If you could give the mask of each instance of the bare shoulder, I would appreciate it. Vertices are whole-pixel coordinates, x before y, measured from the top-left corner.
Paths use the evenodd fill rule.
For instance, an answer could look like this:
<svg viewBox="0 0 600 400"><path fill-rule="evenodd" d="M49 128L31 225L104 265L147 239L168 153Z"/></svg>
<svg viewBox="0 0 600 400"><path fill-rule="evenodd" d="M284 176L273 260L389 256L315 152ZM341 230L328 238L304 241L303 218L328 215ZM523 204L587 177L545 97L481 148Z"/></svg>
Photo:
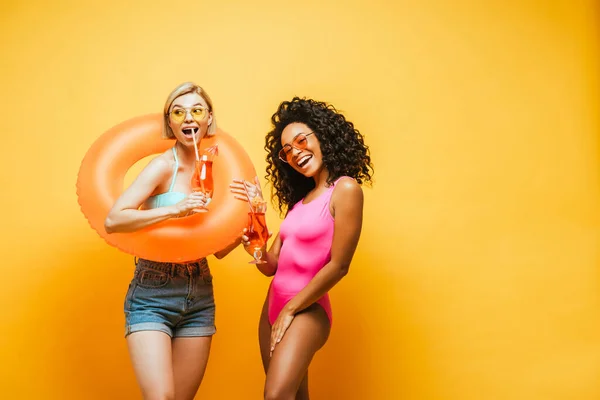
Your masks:
<svg viewBox="0 0 600 400"><path fill-rule="evenodd" d="M145 169L151 170L155 173L160 173L171 172L174 165L174 161L171 150L169 150L153 158L148 164Z"/></svg>
<svg viewBox="0 0 600 400"><path fill-rule="evenodd" d="M168 151L155 157L146 165L134 181L131 187L135 188L141 185L145 187L149 185L153 188L155 188L163 181L172 174L174 163L172 155Z"/></svg>
<svg viewBox="0 0 600 400"><path fill-rule="evenodd" d="M350 197L358 197L362 198L363 192L361 187L355 179L349 178L344 177L340 179L335 188L333 193L337 198L349 196Z"/></svg>
<svg viewBox="0 0 600 400"><path fill-rule="evenodd" d="M354 179L350 178L341 178L338 183L337 183L332 195L332 205L334 209L337 206L343 205L347 205L352 204L359 205L363 203L363 191L361 186Z"/></svg>
<svg viewBox="0 0 600 400"><path fill-rule="evenodd" d="M172 149L168 149L154 158L153 158L151 162L155 162L161 164L165 166L171 166L173 165L175 161L173 155Z"/></svg>

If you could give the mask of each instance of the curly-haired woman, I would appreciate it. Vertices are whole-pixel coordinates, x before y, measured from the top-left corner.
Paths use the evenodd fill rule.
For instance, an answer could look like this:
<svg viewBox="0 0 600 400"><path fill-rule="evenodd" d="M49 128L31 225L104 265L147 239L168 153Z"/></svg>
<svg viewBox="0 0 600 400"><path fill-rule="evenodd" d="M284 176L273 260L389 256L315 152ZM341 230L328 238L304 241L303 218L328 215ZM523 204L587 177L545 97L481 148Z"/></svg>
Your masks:
<svg viewBox="0 0 600 400"><path fill-rule="evenodd" d="M363 193L360 184L371 183L372 166L368 148L364 143L362 134L331 105L323 102L295 97L281 103L272 118L273 129L267 134L265 148L267 152L267 177L272 183L272 194L285 218L268 252L263 248L263 259L266 263L256 265L264 275L273 277L259 322L259 339L266 380L264 392L265 399L308 399L308 368L314 355L327 341L332 323L332 314L328 291L347 274L361 233L363 213ZM246 191L252 194L260 192L260 185L236 180L231 189L242 200ZM248 247L248 238L243 236L247 252L253 254L254 250Z"/></svg>

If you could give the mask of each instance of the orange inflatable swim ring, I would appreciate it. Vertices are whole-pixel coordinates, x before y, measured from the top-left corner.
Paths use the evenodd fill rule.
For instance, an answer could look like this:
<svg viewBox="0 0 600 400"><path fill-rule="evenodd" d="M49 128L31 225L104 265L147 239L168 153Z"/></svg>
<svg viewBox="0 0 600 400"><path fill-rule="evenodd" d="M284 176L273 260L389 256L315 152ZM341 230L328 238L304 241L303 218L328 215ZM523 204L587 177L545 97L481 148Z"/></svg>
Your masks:
<svg viewBox="0 0 600 400"><path fill-rule="evenodd" d="M230 135L219 129L214 136L202 138L199 151L218 144L219 153L213 164L214 191L208 212L195 214L186 217L170 219L131 233L107 233L104 228L105 217L123 191L124 179L129 168L144 157L164 152L175 144L175 140L161 138L162 114L153 114L128 120L112 128L99 137L86 154L82 162L77 179L77 195L81 210L94 230L109 244L127 253L150 260L165 262L185 262L199 259L221 250L238 238L247 222L248 204L234 198L229 189L229 184L236 178L251 180L256 174L251 160L240 144Z"/></svg>

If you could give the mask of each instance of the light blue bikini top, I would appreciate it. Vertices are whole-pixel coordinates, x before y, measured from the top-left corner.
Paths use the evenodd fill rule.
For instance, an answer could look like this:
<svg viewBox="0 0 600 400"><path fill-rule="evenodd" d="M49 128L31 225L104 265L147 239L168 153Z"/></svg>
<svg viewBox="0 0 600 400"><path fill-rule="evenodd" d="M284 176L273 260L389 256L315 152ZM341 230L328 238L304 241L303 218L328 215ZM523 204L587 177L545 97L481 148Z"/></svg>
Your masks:
<svg viewBox="0 0 600 400"><path fill-rule="evenodd" d="M172 191L175 184L179 165L177 154L175 147L173 147L172 149L175 162L173 170L173 174L170 186L168 192L163 193L149 197L144 203L143 206L144 209L150 209L174 205L182 200L188 195L181 192L174 192Z"/></svg>

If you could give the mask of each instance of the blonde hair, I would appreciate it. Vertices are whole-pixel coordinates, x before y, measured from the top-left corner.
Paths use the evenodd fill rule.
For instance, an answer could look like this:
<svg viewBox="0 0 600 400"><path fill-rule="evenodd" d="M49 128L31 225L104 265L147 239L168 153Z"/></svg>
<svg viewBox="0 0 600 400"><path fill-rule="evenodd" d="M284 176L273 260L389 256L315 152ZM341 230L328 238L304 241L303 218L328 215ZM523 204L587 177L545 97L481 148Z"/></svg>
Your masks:
<svg viewBox="0 0 600 400"><path fill-rule="evenodd" d="M162 136L166 139L171 139L175 138L174 134L169 124L169 111L172 104L177 98L183 95L191 93L195 93L199 95L204 99L208 106L208 110L212 115L212 120L207 129L207 137L213 136L217 129L217 125L212 102L209 96L203 88L192 82L185 82L176 87L170 94L165 102L163 118L163 125Z"/></svg>

